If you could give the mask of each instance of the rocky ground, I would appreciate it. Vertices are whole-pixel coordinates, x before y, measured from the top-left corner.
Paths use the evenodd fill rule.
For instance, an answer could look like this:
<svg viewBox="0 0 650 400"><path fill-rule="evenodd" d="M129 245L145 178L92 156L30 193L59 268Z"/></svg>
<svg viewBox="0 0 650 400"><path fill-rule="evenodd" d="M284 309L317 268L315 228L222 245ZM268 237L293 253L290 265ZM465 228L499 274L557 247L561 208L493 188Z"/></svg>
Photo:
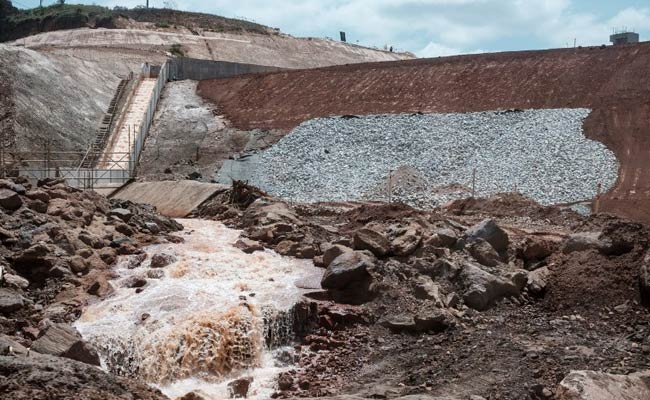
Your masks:
<svg viewBox="0 0 650 400"><path fill-rule="evenodd" d="M453 193L442 194L429 188L461 183L468 187L474 187L478 196L486 196L514 189L543 204L569 203L596 197L599 183L604 193L613 186L618 176L618 164L613 153L601 143L586 139L582 130L583 121L591 111L586 109L533 109L474 113L378 115L362 117L321 118L304 122L276 144L260 154L256 162L250 164L250 182L274 195L301 202L358 200L364 198L371 200L387 201L392 189L385 183L394 173L408 167L424 189L410 192L396 191L392 198L416 207L433 208L454 198Z"/></svg>
<svg viewBox="0 0 650 400"><path fill-rule="evenodd" d="M342 395L346 398L545 399L642 398L650 393L643 380L650 368L650 327L647 309L640 303L648 301L647 257L648 232L645 226L605 215L583 217L569 210L542 206L519 195L507 194L481 200L470 199L455 202L444 209L426 212L398 204L358 203L327 203L291 206L244 185L240 184L205 205L197 214L214 217L245 230L247 236L238 243L244 251L258 251L262 245L283 254L310 259L325 269L322 288L308 295L319 311L316 325L295 348L296 369L279 377L277 398ZM629 392L615 390L626 381Z"/></svg>
<svg viewBox="0 0 650 400"><path fill-rule="evenodd" d="M296 345L284 358L295 361L295 367L279 376L273 398L404 399L638 399L648 397L650 326L647 307L650 303L650 265L648 231L643 225L605 215L584 217L566 209L542 206L517 194L503 194L486 199L459 200L439 210L421 211L402 204L359 202L304 204L289 204L237 181L231 189L222 192L199 208L195 216L217 219L245 231L236 246L249 253L269 248L285 255L309 259L325 270L320 289L311 289L301 310L310 310L311 317L302 320ZM41 182L36 188L19 179L0 181L2 279L0 286L0 392L16 399L82 398L87 399L161 399L165 396L137 380L111 375L99 370L97 352L81 338L71 323L78 317L83 306L110 294L111 267L118 255L138 254L140 245L180 240L169 234L181 228L177 223L156 214L151 208L112 201L88 192L78 192L56 181ZM233 393L246 393L246 381L233 381ZM198 399L191 393L183 399Z"/></svg>
<svg viewBox="0 0 650 400"><path fill-rule="evenodd" d="M124 202L112 202L92 192L79 192L56 180L42 181L34 188L25 180L0 180L0 330L0 392L12 399L38 399L69 398L98 399L150 399L165 398L160 393L137 381L111 376L98 369L99 358L95 350L83 341L71 323L79 317L83 306L110 294L112 288L107 282L112 275L111 266L119 255L138 254L141 245L176 239L166 234L182 229L179 224L156 213L152 208Z"/></svg>

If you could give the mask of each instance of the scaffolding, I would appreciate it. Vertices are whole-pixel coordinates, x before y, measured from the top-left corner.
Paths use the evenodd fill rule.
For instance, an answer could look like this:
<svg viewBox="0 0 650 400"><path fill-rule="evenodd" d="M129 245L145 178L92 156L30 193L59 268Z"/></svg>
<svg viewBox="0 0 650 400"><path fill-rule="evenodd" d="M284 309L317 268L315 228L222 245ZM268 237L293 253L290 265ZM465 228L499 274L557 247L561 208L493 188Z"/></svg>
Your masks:
<svg viewBox="0 0 650 400"><path fill-rule="evenodd" d="M120 168L121 164L132 165L132 153L103 153L110 161L109 168L80 168L80 160L89 153L72 151L53 152L49 151L49 145L41 152L22 153L12 152L11 157L8 161L4 154L0 162L0 174L3 178L9 176L22 176L27 178L35 185L40 180L51 178L57 178L64 179L68 185L82 190L113 189L120 187L133 178L133 168Z"/></svg>

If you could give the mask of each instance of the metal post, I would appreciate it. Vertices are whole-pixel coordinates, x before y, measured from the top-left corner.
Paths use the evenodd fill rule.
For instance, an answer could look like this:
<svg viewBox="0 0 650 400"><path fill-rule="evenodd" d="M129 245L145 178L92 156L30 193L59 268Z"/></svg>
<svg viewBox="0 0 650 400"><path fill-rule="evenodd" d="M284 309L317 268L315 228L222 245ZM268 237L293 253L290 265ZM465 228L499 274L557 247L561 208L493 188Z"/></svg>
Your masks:
<svg viewBox="0 0 650 400"><path fill-rule="evenodd" d="M6 175L5 172L5 131L3 128L1 132L0 153L0 165L1 169L0 171L1 175L0 177L4 179Z"/></svg>
<svg viewBox="0 0 650 400"><path fill-rule="evenodd" d="M599 182L597 186L597 190L596 199L594 210L596 214L599 213L600 209L600 201L602 189L602 184Z"/></svg>
<svg viewBox="0 0 650 400"><path fill-rule="evenodd" d="M131 143L131 126L129 126L128 133L128 165L129 175L131 172L132 162Z"/></svg>
<svg viewBox="0 0 650 400"><path fill-rule="evenodd" d="M474 198L475 196L476 178L476 168L474 168L472 172L472 193L471 197Z"/></svg>
<svg viewBox="0 0 650 400"><path fill-rule="evenodd" d="M392 170L393 169L389 170L389 174L388 189L388 203L391 204L392 202Z"/></svg>

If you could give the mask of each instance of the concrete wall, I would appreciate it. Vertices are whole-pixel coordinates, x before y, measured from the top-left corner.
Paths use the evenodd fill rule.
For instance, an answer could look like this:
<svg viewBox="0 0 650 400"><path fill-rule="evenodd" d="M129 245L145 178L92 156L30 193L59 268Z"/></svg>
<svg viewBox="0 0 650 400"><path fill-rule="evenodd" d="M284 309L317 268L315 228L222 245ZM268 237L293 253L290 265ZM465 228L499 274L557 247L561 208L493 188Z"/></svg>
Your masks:
<svg viewBox="0 0 650 400"><path fill-rule="evenodd" d="M284 70L281 68L257 65L220 61L215 61L186 58L175 58L168 61L170 67L169 71L170 73L169 80L201 80L221 78L226 78L244 74L274 72Z"/></svg>

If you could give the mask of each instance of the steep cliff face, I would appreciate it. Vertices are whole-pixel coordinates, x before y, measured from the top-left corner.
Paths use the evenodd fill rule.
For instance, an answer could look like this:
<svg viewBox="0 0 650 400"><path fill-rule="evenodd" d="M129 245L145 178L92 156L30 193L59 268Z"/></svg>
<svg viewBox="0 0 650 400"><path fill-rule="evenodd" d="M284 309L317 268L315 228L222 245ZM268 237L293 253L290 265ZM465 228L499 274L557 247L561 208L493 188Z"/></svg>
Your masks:
<svg viewBox="0 0 650 400"><path fill-rule="evenodd" d="M647 95L650 88L650 76L646 67L650 61L650 42L636 45L599 48L567 49L462 56L390 63L339 66L314 70L295 71L201 82L198 89L200 94L216 103L225 116L239 129L291 129L303 121L320 116L349 114L467 112L514 108L590 108L592 112L585 122L585 132L588 137L602 142L613 150L621 163L619 182L601 201L601 209L650 222L650 207L644 206L650 189L650 163L646 160L650 147L650 102Z"/></svg>

